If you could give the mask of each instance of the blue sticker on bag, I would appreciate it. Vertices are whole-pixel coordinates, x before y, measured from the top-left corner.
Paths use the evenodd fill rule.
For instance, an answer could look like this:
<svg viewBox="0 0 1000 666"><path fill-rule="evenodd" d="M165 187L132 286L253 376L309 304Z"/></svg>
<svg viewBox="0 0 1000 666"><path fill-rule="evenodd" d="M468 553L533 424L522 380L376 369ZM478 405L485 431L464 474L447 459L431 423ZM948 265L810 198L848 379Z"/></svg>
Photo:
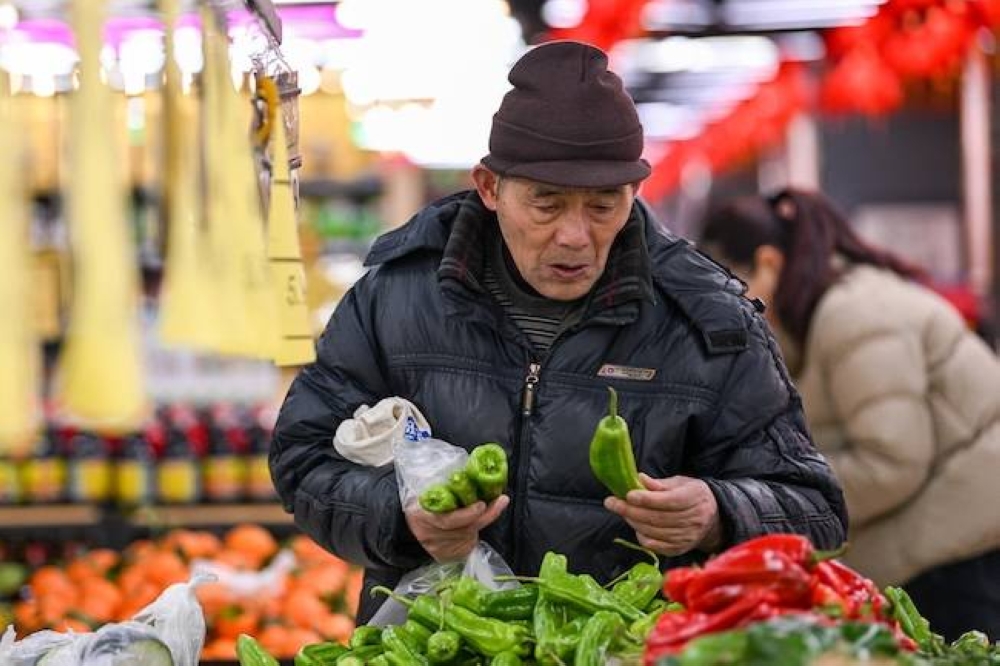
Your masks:
<svg viewBox="0 0 1000 666"><path fill-rule="evenodd" d="M413 416L407 416L404 427L404 440L408 441L415 442L430 438L430 432L427 430L421 429Z"/></svg>

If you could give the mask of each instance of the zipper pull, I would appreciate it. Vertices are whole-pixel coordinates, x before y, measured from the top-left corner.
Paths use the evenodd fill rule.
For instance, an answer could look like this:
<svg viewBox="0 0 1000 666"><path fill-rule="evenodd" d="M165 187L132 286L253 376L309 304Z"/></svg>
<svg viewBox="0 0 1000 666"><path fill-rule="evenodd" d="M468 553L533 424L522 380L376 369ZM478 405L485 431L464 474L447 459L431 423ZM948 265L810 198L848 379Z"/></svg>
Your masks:
<svg viewBox="0 0 1000 666"><path fill-rule="evenodd" d="M529 372L525 379L525 384L522 403L522 416L526 417L532 415L536 386L539 381L539 376L541 368L541 364L532 362L529 366Z"/></svg>

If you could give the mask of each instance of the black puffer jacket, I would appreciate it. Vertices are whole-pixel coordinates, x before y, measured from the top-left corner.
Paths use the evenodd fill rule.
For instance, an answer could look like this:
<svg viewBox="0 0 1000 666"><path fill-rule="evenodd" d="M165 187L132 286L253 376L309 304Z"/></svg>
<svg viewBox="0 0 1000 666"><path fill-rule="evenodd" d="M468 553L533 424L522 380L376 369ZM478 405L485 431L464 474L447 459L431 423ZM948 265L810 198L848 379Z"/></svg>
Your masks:
<svg viewBox="0 0 1000 666"><path fill-rule="evenodd" d="M657 478L680 474L704 478L716 495L728 544L773 531L809 534L820 548L838 546L845 536L846 517L841 490L807 433L800 404L765 324L742 294L742 285L681 240L659 233L640 203L618 239L582 321L554 342L549 356L539 360L524 336L482 290L477 280L484 245L476 236L496 221L473 192L442 199L376 242L366 262L373 267L343 298L318 344L318 360L298 375L280 412L270 456L273 479L287 510L294 512L298 526L335 554L367 567L366 591L374 584L394 585L402 573L430 559L411 534L402 515L393 467L364 468L340 458L330 443L337 425L358 407L395 394L412 400L426 416L436 437L469 449L485 441L502 442L511 460L511 506L482 535L519 574L534 574L547 549L565 553L575 569L608 581L636 561L637 553L611 544L616 537L636 539L628 524L602 506L607 493L589 470L588 449L593 429L607 408L607 385L617 388L621 414L630 426L639 468ZM530 415L521 414L527 378L533 363L541 364ZM598 376L605 365L654 370L634 374L634 379ZM365 592L359 618L366 620L377 605ZM695 554L665 562L669 567Z"/></svg>

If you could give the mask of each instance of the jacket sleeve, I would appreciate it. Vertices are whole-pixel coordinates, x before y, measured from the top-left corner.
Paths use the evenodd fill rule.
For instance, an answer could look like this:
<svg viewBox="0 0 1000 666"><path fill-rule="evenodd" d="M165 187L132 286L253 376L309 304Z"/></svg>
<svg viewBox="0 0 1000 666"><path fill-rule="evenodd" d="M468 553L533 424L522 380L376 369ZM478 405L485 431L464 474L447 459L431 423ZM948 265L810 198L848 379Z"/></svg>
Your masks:
<svg viewBox="0 0 1000 666"><path fill-rule="evenodd" d="M852 519L852 527L859 527L900 506L917 493L929 475L935 452L934 426L926 396L928 391L927 364L918 338L896 328L885 327L860 333L853 327L855 334L844 340L833 340L821 350L820 370L827 379L825 387L834 412L838 417L847 444L845 448L824 451L843 486Z"/></svg>
<svg viewBox="0 0 1000 666"><path fill-rule="evenodd" d="M294 513L296 525L316 541L345 560L367 567L414 568L429 558L412 534L402 513L393 465L376 468L360 466L342 458L331 444L338 424L362 404L372 405L389 394L380 364L365 294L372 286L364 277L343 298L317 344L317 361L303 369L294 381L281 408L275 428L269 458L272 479L286 510Z"/></svg>
<svg viewBox="0 0 1000 666"><path fill-rule="evenodd" d="M748 349L732 356L731 364L722 388L717 409L708 421L698 428L689 461L694 474L708 483L716 497L727 546L765 533L792 532L807 535L819 548L834 548L842 543L846 535L847 518L842 491L826 461L813 447L805 422L799 398L791 383L770 333L759 316L749 314Z"/></svg>

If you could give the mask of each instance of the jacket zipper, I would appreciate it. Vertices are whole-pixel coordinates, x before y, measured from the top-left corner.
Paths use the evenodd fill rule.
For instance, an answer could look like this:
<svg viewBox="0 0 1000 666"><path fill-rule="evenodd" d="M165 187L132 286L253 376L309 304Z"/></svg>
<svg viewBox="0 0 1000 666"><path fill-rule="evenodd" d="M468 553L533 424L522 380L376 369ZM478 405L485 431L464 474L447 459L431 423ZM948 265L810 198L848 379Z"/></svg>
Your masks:
<svg viewBox="0 0 1000 666"><path fill-rule="evenodd" d="M535 360L530 360L528 367L528 372L524 380L521 405L521 424L518 447L517 490L510 500L518 502L514 513L517 522L513 525L514 543L514 567L519 571L523 569L522 562L520 531L517 526L523 525L526 515L527 500L526 496L527 476L529 464L528 443L530 424L530 418L533 412L537 385L540 381L541 363Z"/></svg>
<svg viewBox="0 0 1000 666"><path fill-rule="evenodd" d="M526 418L531 416L534 404L536 387L540 378L541 364L537 362L531 362L529 365L529 370L524 382L524 388L522 400L522 417ZM525 434L524 429L526 423L522 423L522 436Z"/></svg>

